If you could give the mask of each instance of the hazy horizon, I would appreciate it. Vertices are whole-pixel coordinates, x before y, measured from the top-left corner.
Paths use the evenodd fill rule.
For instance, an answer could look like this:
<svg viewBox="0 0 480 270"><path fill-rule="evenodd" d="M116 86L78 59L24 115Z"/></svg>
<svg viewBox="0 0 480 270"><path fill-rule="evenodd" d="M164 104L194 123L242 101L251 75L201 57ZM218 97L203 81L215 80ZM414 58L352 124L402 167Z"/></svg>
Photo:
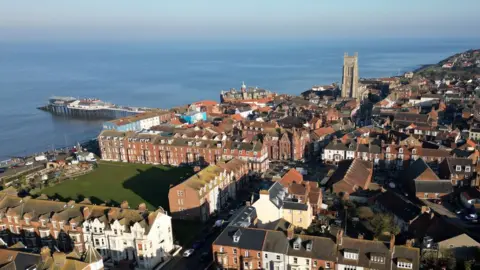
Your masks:
<svg viewBox="0 0 480 270"><path fill-rule="evenodd" d="M14 1L0 0L0 41L40 41L44 40L71 41L81 40L96 41L131 41L154 40L158 41L179 40L230 40L257 39L261 40L278 39L355 38L370 37L384 38L399 37L480 37L480 33L475 28L480 22L477 12L480 8L480 1L468 0L457 2L446 0L425 0L420 2L411 0L399 1L370 0L366 1L347 0L334 2L309 0L294 2L283 0L265 0L261 1L247 0L235 2L215 0L195 1L165 1L87 0L74 2L58 0L32 1L34 0Z"/></svg>

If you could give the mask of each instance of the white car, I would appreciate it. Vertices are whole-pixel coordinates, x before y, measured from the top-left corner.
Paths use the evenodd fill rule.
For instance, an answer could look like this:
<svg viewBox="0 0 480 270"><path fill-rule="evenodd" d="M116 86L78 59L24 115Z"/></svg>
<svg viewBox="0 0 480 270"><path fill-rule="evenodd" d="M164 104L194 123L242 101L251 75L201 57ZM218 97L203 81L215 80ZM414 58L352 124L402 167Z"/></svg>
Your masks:
<svg viewBox="0 0 480 270"><path fill-rule="evenodd" d="M24 164L27 166L33 165L33 161L29 161Z"/></svg>
<svg viewBox="0 0 480 270"><path fill-rule="evenodd" d="M194 249L190 249L186 250L183 254L183 257L187 257L186 258L191 256L194 252Z"/></svg>

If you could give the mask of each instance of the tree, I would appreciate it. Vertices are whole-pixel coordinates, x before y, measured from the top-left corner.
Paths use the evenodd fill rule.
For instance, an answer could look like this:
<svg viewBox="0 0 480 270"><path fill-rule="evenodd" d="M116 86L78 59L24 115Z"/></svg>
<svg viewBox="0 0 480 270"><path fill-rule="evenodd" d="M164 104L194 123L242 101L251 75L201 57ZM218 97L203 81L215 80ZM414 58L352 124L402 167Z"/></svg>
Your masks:
<svg viewBox="0 0 480 270"><path fill-rule="evenodd" d="M394 215L386 214L381 213L383 214L378 214L373 217L370 222L371 227L372 226L375 236L379 237L378 236L384 233L388 233L396 235L400 232L400 228L395 224L393 216Z"/></svg>
<svg viewBox="0 0 480 270"><path fill-rule="evenodd" d="M374 217L374 214L370 207L364 206L362 206L356 209L356 215L361 219L368 219L368 220Z"/></svg>

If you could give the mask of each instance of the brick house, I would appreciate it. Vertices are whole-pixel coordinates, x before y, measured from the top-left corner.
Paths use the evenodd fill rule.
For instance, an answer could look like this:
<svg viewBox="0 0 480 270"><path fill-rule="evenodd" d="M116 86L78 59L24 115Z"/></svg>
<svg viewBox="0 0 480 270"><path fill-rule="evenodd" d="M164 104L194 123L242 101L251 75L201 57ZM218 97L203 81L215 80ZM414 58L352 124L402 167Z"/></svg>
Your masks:
<svg viewBox="0 0 480 270"><path fill-rule="evenodd" d="M218 211L226 204L228 199L235 199L237 194L238 190L245 186L248 176L248 167L247 162L237 159L233 159L226 163L221 163L217 165L210 165L181 183L170 188L168 197L170 210L173 218L180 219L185 219L206 221L214 212Z"/></svg>

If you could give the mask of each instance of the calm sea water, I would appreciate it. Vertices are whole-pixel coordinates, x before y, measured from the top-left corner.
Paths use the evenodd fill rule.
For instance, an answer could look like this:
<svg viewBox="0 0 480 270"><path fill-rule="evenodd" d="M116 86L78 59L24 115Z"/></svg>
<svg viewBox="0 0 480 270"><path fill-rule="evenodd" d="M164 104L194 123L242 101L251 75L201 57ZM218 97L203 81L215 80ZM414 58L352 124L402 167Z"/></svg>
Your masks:
<svg viewBox="0 0 480 270"><path fill-rule="evenodd" d="M63 95L79 97L96 97L116 104L165 108L202 99L218 100L220 90L240 86L243 80L250 86L258 86L282 93L300 93L315 84L327 84L340 81L343 53L359 51L359 69L361 77L374 77L395 75L415 68L422 64L435 63L450 55L467 49L480 47L480 39L406 39L384 40L379 39L351 40L338 40L250 42L227 43L211 42L156 43L142 44L57 43L27 44L0 43L0 117L1 121L0 144L0 161L11 156L29 154L59 146L72 145L79 141L95 137L101 129L101 122L76 120L53 116L35 108L46 103L50 95Z"/></svg>

